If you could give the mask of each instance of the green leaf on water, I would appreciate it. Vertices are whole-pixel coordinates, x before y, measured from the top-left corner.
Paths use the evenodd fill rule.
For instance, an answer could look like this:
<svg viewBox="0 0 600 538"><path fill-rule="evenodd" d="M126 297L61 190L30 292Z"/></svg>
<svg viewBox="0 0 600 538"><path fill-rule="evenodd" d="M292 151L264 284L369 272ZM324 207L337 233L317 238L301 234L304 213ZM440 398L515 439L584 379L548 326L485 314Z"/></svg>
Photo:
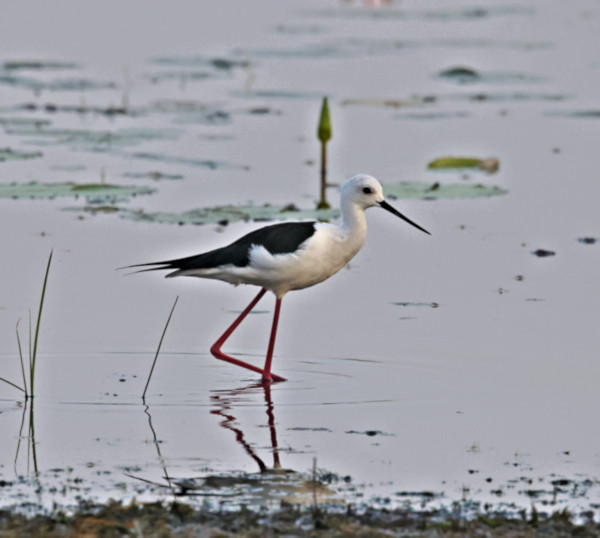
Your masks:
<svg viewBox="0 0 600 538"><path fill-rule="evenodd" d="M120 209L119 213L124 218L137 221L184 225L189 224L195 225L210 224L225 224L241 221L264 221L297 220L309 219L314 220L329 220L338 218L340 214L339 209L299 209L292 204L283 206L270 204L258 205L249 204L241 206L229 205L199 208L179 213L167 212L147 212L140 210ZM438 183L431 184L408 183L387 184L383 186L385 195L390 198L405 199L421 199L425 200L440 199L460 199L479 198L505 194L509 192L496 186L463 183L442 185Z"/></svg>
<svg viewBox="0 0 600 538"><path fill-rule="evenodd" d="M482 159L470 157L442 157L432 161L428 164L428 168L433 169L444 169L467 168L474 168L479 166Z"/></svg>
<svg viewBox="0 0 600 538"><path fill-rule="evenodd" d="M18 183L0 184L0 198L21 199L52 199L56 197L73 197L84 196L89 203L105 203L125 201L132 196L155 193L154 189L143 186L114 185L99 183L77 184L72 182L56 183L47 183L32 182L28 183Z"/></svg>
<svg viewBox="0 0 600 538"><path fill-rule="evenodd" d="M473 184L469 183L441 184L439 183L427 184L412 182L404 182L400 183L383 185L384 194L390 198L407 199L462 199L488 197L498 195L505 194L509 191L494 185Z"/></svg>
<svg viewBox="0 0 600 538"><path fill-rule="evenodd" d="M21 160L42 157L42 152L37 151L29 152L25 152L11 149L11 148L6 147L4 148L0 148L0 162L11 160Z"/></svg>
<svg viewBox="0 0 600 538"><path fill-rule="evenodd" d="M228 205L194 209L181 213L159 212L150 212L125 210L121 212L124 218L137 221L176 224L191 224L196 225L216 223L226 224L239 221L301 220L306 219L328 220L339 216L339 210L300 210L291 205L283 206L266 204L261 206L251 205L238 206Z"/></svg>

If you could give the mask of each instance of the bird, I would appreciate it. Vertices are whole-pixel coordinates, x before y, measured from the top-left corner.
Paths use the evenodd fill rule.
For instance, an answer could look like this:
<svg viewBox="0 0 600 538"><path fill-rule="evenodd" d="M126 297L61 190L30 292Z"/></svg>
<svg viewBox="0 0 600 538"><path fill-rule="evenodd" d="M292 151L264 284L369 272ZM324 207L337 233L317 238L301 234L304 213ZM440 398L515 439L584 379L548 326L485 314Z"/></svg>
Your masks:
<svg viewBox="0 0 600 538"><path fill-rule="evenodd" d="M367 233L366 210L372 207L382 208L403 220L424 233L431 235L428 231L405 216L385 200L380 182L368 174L358 174L344 182L340 191L341 221L339 225L333 223L312 221L282 222L265 226L250 232L227 246L191 256L169 260L132 265L127 268L143 268L135 272L170 270L166 278L185 276L221 280L236 286L242 284L253 285L261 288L257 295L211 347L211 354L216 358L250 370L260 374L262 384L287 380L271 372L271 368L282 299L290 291L304 289L326 280L348 264L365 243ZM226 354L221 349L226 341L268 290L276 296L271 329L264 366L261 368Z"/></svg>

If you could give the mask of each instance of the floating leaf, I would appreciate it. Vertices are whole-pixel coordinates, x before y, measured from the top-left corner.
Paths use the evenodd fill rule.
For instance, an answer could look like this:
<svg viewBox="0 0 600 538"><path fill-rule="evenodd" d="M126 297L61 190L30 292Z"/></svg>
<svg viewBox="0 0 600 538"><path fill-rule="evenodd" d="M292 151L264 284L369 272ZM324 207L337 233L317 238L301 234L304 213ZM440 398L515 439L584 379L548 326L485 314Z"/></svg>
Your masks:
<svg viewBox="0 0 600 538"><path fill-rule="evenodd" d="M43 153L38 151L32 152L25 152L14 150L10 148L0 148L0 162L4 161L13 160L21 160L42 157Z"/></svg>
<svg viewBox="0 0 600 538"><path fill-rule="evenodd" d="M183 179L185 176L178 174L169 174L158 171L150 171L146 172L127 172L123 174L125 177L137 179L150 179L155 181L164 180L176 180Z"/></svg>
<svg viewBox="0 0 600 538"><path fill-rule="evenodd" d="M227 205L208 208L200 208L180 213L132 211L130 210L122 211L123 216L131 220L174 224L192 224L196 225L214 223L220 223L225 224L238 221L300 220L307 219L328 220L339 215L339 210L299 210L290 205L284 206L267 205L258 206L252 205L239 206Z"/></svg>
<svg viewBox="0 0 600 538"><path fill-rule="evenodd" d="M0 198L25 199L52 199L56 197L75 197L84 196L88 203L103 203L123 201L133 196L154 193L154 189L143 186L124 186L99 183L79 184L71 182L61 183L47 183L32 182L28 183L18 183L0 184Z"/></svg>
<svg viewBox="0 0 600 538"><path fill-rule="evenodd" d="M428 169L439 170L451 170L469 168L475 168L490 173L494 173L498 171L500 163L498 158L492 157L481 159L469 157L445 157L433 160L428 165Z"/></svg>
<svg viewBox="0 0 600 538"><path fill-rule="evenodd" d="M486 83L535 83L544 82L545 78L524 73L512 72L487 72L483 73L469 67L463 66L456 66L444 70L437 75L441 78L461 84Z"/></svg>
<svg viewBox="0 0 600 538"><path fill-rule="evenodd" d="M292 204L283 206L266 204L262 205L249 205L240 206L229 205L195 209L181 213L159 212L146 212L142 210L120 210L120 214L125 218L138 221L174 224L192 224L197 225L215 223L227 224L232 222L241 221L300 220L306 219L321 220L329 220L339 217L340 213L338 209L298 209ZM436 199L457 199L485 197L504 194L508 191L493 186L463 184L441 185L430 185L419 183L399 183L384 185L384 193L391 198Z"/></svg>
<svg viewBox="0 0 600 538"><path fill-rule="evenodd" d="M22 128L31 130L49 126L53 123L49 120L34 118L12 117L0 117L0 126L7 128Z"/></svg>
<svg viewBox="0 0 600 538"><path fill-rule="evenodd" d="M180 136L180 131L176 129L151 129L137 128L121 129L114 131L100 131L76 129L64 129L39 127L29 124L7 127L6 131L10 134L22 136L30 136L34 138L34 144L43 145L63 144L77 150L96 152L108 152L119 148L135 146L154 140L175 140Z"/></svg>
<svg viewBox="0 0 600 538"><path fill-rule="evenodd" d="M432 161L428 164L428 168L433 169L444 169L467 168L472 168L477 167L481 164L481 159L477 158L469 157L442 157L444 158L439 158Z"/></svg>
<svg viewBox="0 0 600 538"><path fill-rule="evenodd" d="M33 70L37 71L48 70L58 70L75 69L79 68L78 64L70 62L54 61L26 60L17 60L13 61L7 61L0 64L0 69L12 71L19 70Z"/></svg>
<svg viewBox="0 0 600 538"><path fill-rule="evenodd" d="M443 184L435 183L431 185L421 183L407 182L392 184L387 184L383 186L385 195L393 198L406 199L414 198L419 199L461 199L486 197L505 194L509 191L495 186L490 186L479 184L460 183L456 184Z"/></svg>
<svg viewBox="0 0 600 538"><path fill-rule="evenodd" d="M137 153L133 153L131 157L139 159L149 160L172 164L183 165L187 165L197 167L213 169L223 168L244 169L244 166L226 162L209 159L199 159L169 155L158 153L141 152Z"/></svg>

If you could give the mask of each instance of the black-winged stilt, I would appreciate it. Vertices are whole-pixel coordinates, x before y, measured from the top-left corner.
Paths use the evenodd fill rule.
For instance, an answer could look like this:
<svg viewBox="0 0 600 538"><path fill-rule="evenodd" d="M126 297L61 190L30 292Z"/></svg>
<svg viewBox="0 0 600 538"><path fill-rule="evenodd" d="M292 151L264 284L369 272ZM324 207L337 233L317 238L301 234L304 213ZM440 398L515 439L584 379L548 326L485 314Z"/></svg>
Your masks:
<svg viewBox="0 0 600 538"><path fill-rule="evenodd" d="M284 381L282 377L271 373L271 365L282 298L288 291L302 289L322 282L343 268L354 257L364 244L367 230L365 210L371 207L380 207L394 214L425 233L430 233L403 215L385 201L380 183L372 176L361 174L348 179L342 186L340 203L342 220L340 225L311 221L278 223L252 231L228 246L185 258L135 265L129 267L154 266L139 272L158 270L174 270L165 277L189 276L221 280L235 285L246 284L261 286L260 292L210 349L215 358L235 364L261 374L263 382ZM263 369L227 355L220 350L224 343L268 290L273 291L276 299L271 331L265 363Z"/></svg>

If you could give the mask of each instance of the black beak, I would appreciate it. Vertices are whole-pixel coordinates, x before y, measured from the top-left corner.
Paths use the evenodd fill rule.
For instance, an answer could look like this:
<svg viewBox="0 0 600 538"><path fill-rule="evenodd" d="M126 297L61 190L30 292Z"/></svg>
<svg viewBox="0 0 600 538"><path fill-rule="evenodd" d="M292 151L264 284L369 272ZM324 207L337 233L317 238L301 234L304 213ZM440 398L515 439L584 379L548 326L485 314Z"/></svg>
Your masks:
<svg viewBox="0 0 600 538"><path fill-rule="evenodd" d="M384 200L378 203L380 207L386 210L399 217L416 228L420 230L429 235L432 235L428 231L409 219L398 211Z"/></svg>

